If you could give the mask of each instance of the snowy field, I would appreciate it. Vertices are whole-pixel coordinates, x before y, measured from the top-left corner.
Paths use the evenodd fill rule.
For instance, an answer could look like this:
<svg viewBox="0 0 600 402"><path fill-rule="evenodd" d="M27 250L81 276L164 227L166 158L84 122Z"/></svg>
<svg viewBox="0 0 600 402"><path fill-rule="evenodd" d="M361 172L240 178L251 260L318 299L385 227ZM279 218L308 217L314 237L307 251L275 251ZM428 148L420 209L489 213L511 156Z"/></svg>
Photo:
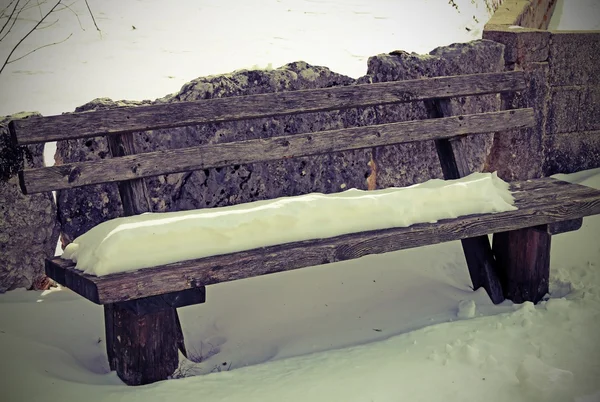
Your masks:
<svg viewBox="0 0 600 402"><path fill-rule="evenodd" d="M553 237L550 299L535 306L529 303L493 305L484 291L473 292L459 241L212 286L207 289L207 303L179 309L188 349L198 364L183 359L177 377L187 377L135 388L124 386L114 373L107 371L102 308L64 289L41 292L12 291L0 296L0 386L2 401L144 401L293 401L342 402L441 401L557 401L587 402L600 401L600 216L585 218L582 230ZM0 73L0 114L36 110L46 115L69 111L93 98L107 96L116 99L153 99L178 90L181 84L196 77L271 63L275 67L295 59L326 66L354 77L365 73L367 56L396 49L426 52L437 46L479 37L487 16L481 2L456 1L462 13L458 13L445 1L252 1L181 1L171 9L164 9L165 2L151 0L126 2L89 0L103 34L101 39L86 14L83 2L74 3L85 32L68 9L60 13L60 21L26 44L22 51L74 34L67 42L38 51ZM600 168L560 178L600 188ZM9 42L1 42L0 54L5 54Z"/></svg>
<svg viewBox="0 0 600 402"><path fill-rule="evenodd" d="M0 116L22 111L38 111L46 116L71 111L97 97L109 97L115 99L155 99L178 91L183 84L197 77L226 73L239 69L257 67L278 67L286 63L301 60L311 64L327 66L335 72L358 78L366 73L366 63L369 56L398 49L426 53L438 46L480 38L489 16L483 0L455 0L461 11L457 12L446 0L404 1L392 0L178 0L169 2L169 6L158 0L88 0L102 34L97 33L83 1L79 0L71 6L80 19L68 10L61 11L48 22L58 19L57 23L32 35L15 56L19 56L39 46L60 41L73 34L66 42L39 50L21 61L9 65L0 78ZM26 14L28 24L19 24L20 29L0 43L0 54L4 56L16 41L40 17L37 8L31 8Z"/></svg>

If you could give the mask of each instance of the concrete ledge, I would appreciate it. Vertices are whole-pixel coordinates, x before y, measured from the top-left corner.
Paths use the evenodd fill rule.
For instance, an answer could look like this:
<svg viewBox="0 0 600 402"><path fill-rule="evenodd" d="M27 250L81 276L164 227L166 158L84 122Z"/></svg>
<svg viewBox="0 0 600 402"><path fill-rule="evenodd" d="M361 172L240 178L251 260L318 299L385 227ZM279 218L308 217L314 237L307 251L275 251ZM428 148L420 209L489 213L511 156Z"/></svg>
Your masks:
<svg viewBox="0 0 600 402"><path fill-rule="evenodd" d="M557 0L505 0L485 26L484 30L494 30L498 26L518 26L535 29L547 29L556 4Z"/></svg>

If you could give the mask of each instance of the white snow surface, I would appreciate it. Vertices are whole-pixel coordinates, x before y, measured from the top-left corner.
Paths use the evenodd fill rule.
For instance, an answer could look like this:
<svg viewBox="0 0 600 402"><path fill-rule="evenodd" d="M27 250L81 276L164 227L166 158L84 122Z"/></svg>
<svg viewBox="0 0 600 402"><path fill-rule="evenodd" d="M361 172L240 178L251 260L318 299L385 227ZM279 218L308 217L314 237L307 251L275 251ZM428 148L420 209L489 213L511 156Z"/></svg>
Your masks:
<svg viewBox="0 0 600 402"><path fill-rule="evenodd" d="M600 402L600 216L586 217L581 230L552 237L549 299L537 305L504 303L494 307L485 291L472 289L460 242L451 242L211 286L207 288L207 303L178 309L189 354L198 364L182 357L177 377L187 377L140 387L126 387L107 366L102 308L63 288L42 292L16 290L0 295L0 384L2 402L80 401L277 402L344 402L447 401L526 402L534 401ZM271 63L275 66L301 59L355 76L365 70L366 56L397 49L423 52L440 45L477 38L486 19L474 23L470 9L486 10L481 1L456 1L462 12L450 12L447 0L364 1L284 0L234 7L234 1L178 0L172 8L157 0L121 1L89 0L104 34L101 40L85 15L82 1L70 6L82 15L83 32L69 10L60 14L60 21L31 38L23 52L74 33L66 43L38 50L0 75L0 114L35 109L46 115L68 111L96 97L139 99L162 96L197 76ZM600 169L556 177L600 189ZM2 41L0 52L7 50L10 42ZM244 15L259 17L245 23Z"/></svg>
<svg viewBox="0 0 600 402"><path fill-rule="evenodd" d="M558 0L551 18L548 29L553 30L580 30L585 31L596 30L600 30L600 0Z"/></svg>
<svg viewBox="0 0 600 402"><path fill-rule="evenodd" d="M34 49L69 38L63 43L43 48L12 64L0 76L0 116L21 111L38 111L44 115L58 114L71 111L95 98L104 97L115 99L155 99L177 91L183 84L197 77L228 73L240 69L276 67L299 60L328 67L335 72L357 78L366 74L367 60L370 56L399 49L411 52L426 53L438 46L481 38L484 25L490 16L483 0L454 0L460 11L456 10L444 0L251 0L171 0L167 6L164 0L88 0L102 34L97 32L83 1L68 1L69 8L56 13L22 44L13 57L19 57ZM0 42L0 58L2 62L19 39L39 18L40 11L34 6L23 13L20 23L15 25L13 32ZM55 2L41 2L43 11L49 9Z"/></svg>
<svg viewBox="0 0 600 402"><path fill-rule="evenodd" d="M86 273L99 276L210 256L299 241L332 237L356 232L409 226L416 223L430 222L472 214L494 213L515 210L514 201L507 184L494 173L475 173L460 179L447 181L436 179L407 187L368 191L353 189L333 194L314 193L216 208L164 213L147 213L136 216L116 218L102 223L77 238L65 248L62 258L76 261L76 267Z"/></svg>

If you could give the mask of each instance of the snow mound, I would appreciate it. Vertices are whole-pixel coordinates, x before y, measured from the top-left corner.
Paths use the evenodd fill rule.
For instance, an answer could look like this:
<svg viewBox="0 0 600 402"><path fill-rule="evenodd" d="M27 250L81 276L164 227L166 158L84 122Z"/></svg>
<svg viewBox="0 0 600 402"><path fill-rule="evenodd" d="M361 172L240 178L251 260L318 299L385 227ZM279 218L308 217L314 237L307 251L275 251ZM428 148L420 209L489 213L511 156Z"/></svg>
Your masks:
<svg viewBox="0 0 600 402"><path fill-rule="evenodd" d="M524 392L534 401L555 402L569 400L567 399L573 380L573 373L569 371L556 368L546 364L536 357L529 354L519 366L516 372L516 376Z"/></svg>
<svg viewBox="0 0 600 402"><path fill-rule="evenodd" d="M458 305L458 308L457 317L463 319L469 319L475 317L476 307L476 303L472 300L461 300Z"/></svg>
<svg viewBox="0 0 600 402"><path fill-rule="evenodd" d="M148 213L130 217L113 219L98 225L69 244L61 257L75 261L77 269L99 276L187 260L304 240L326 238L363 231L409 226L416 223L430 222L472 214L504 212L516 209L508 184L493 173L475 173L460 179L447 181L436 179L408 187L368 191L352 189L339 193L326 195L318 193L248 203L232 206L208 209L165 213Z"/></svg>

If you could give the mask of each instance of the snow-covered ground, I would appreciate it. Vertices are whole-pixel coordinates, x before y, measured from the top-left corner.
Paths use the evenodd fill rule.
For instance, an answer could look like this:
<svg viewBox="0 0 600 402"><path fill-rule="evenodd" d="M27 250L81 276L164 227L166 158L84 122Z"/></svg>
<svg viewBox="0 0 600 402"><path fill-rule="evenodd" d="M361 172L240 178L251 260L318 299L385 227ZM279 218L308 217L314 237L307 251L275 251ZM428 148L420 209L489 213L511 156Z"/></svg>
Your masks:
<svg viewBox="0 0 600 402"><path fill-rule="evenodd" d="M582 230L553 237L551 277L552 299L537 306L504 304L495 307L483 291L472 291L460 243L454 242L210 286L205 304L179 309L187 346L197 363L184 360L178 376L191 377L132 388L124 386L114 373L107 372L102 308L64 289L41 292L12 291L0 296L0 394L3 401L246 401L376 401L564 401L585 402L600 401L600 228L600 216L585 218ZM73 4L86 31L79 30L77 21L67 9L60 14L60 20L22 50L74 35L63 44L41 50L16 63L0 75L0 114L36 110L46 115L68 111L96 97L139 99L164 96L197 76L302 59L355 77L365 73L367 56L396 49L425 52L437 46L478 37L486 19L472 20L474 13L486 12L481 2L457 1L462 13L458 13L445 1L284 1L178 1L171 9L159 0L126 2L89 0L104 34L101 40L86 15L83 2ZM569 180L600 188L600 169L567 176ZM7 42L1 42L0 55L7 50Z"/></svg>
<svg viewBox="0 0 600 402"><path fill-rule="evenodd" d="M60 41L73 34L65 43L44 48L9 66L0 76L0 116L22 111L38 111L45 116L71 111L96 97L109 97L115 99L154 99L178 91L183 84L197 77L225 73L244 68L277 66L300 60L313 64L326 66L334 71L356 78L366 73L366 63L369 56L398 49L426 53L438 46L481 38L483 26L489 17L484 1L456 0L460 13L444 0L346 0L176 0L167 2L159 0L88 0L102 34L96 31L84 2L80 0L70 6L80 17L66 9L47 21L57 23L33 34L14 56L18 57L39 46ZM28 19L15 26L15 32L0 43L0 55L4 57L20 37L40 16L35 6L24 14ZM55 2L48 2L41 7L47 9Z"/></svg>
<svg viewBox="0 0 600 402"><path fill-rule="evenodd" d="M553 237L551 277L552 299L535 306L531 304L494 306L482 290L473 293L459 242L453 242L211 286L207 290L207 303L179 309L187 345L198 364L183 360L179 376L192 376L129 389L108 368L105 352L102 308L66 290L39 292L12 291L0 296L0 355L3 359L0 386L5 401L145 401L409 401L569 401L584 402L600 401L600 263L600 216L586 218L581 230ZM566 177L600 189L600 169Z"/></svg>

